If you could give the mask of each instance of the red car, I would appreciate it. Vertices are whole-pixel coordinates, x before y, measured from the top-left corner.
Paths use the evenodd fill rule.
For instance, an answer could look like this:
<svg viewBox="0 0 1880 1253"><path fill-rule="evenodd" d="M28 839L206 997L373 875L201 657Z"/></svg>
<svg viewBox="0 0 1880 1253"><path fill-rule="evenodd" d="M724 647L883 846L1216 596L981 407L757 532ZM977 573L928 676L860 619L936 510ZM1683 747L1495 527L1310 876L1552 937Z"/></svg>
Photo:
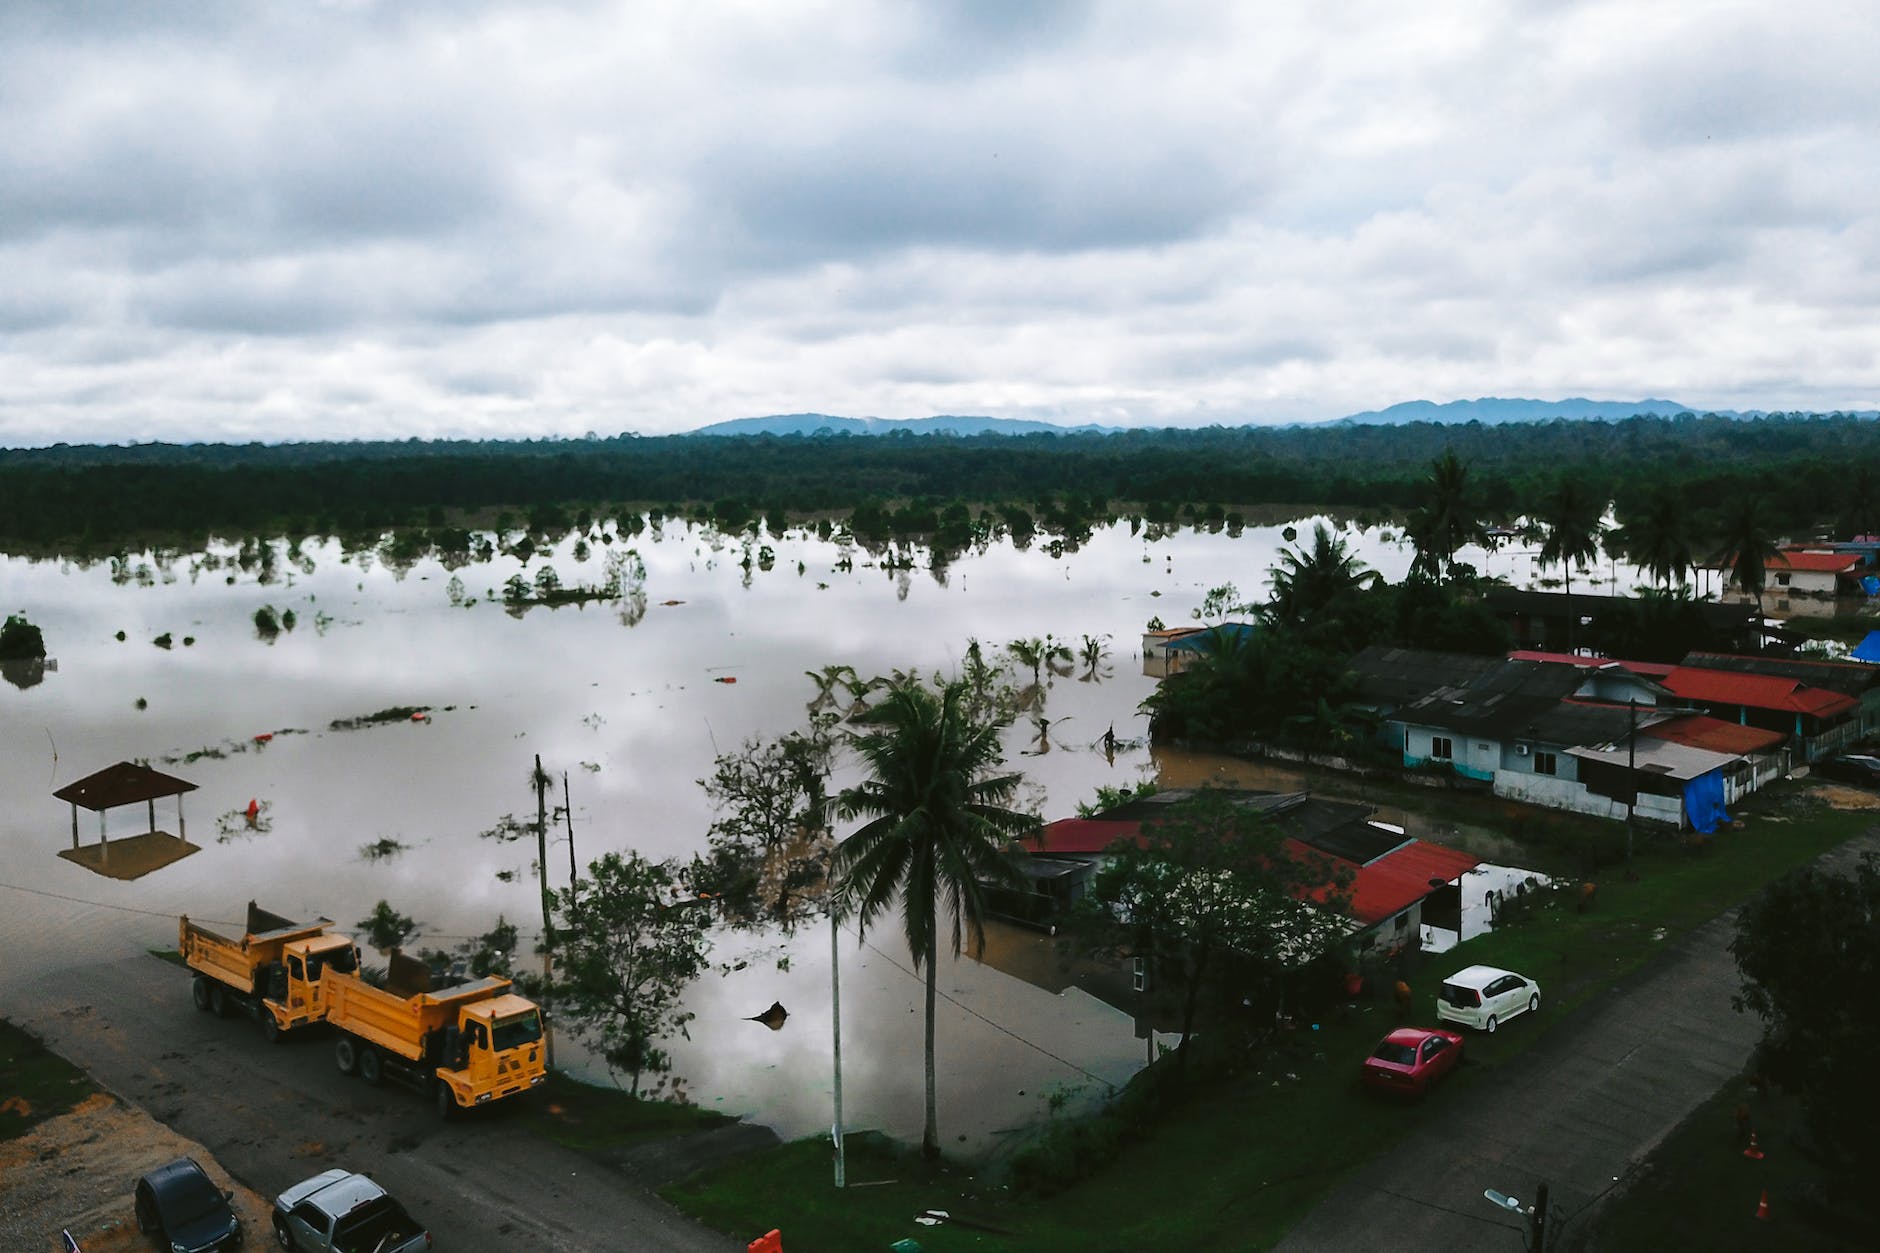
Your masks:
<svg viewBox="0 0 1880 1253"><path fill-rule="evenodd" d="M1363 1063L1360 1074L1365 1085L1377 1091L1419 1096L1458 1064L1463 1056L1464 1040L1460 1034L1442 1029L1400 1028L1386 1036Z"/></svg>

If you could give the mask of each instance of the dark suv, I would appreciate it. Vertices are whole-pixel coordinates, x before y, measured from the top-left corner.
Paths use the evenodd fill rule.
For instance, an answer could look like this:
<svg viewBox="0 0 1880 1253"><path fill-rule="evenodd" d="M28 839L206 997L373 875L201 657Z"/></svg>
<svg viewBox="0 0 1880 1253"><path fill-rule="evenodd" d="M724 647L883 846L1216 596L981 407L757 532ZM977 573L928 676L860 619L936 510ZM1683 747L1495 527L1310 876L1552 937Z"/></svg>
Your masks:
<svg viewBox="0 0 1880 1253"><path fill-rule="evenodd" d="M135 1187L135 1214L140 1231L158 1236L175 1253L227 1253L242 1246L241 1222L231 1209L232 1193L217 1188L196 1161L184 1156L143 1175Z"/></svg>

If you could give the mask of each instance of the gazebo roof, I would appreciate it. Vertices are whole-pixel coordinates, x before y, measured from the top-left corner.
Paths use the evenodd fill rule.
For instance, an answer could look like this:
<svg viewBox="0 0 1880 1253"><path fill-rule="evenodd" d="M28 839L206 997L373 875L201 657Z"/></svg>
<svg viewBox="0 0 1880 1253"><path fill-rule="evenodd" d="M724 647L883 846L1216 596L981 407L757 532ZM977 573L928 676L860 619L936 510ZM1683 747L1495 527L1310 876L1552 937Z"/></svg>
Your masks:
<svg viewBox="0 0 1880 1253"><path fill-rule="evenodd" d="M95 811L195 791L198 785L135 763L120 762L54 791L55 798Z"/></svg>

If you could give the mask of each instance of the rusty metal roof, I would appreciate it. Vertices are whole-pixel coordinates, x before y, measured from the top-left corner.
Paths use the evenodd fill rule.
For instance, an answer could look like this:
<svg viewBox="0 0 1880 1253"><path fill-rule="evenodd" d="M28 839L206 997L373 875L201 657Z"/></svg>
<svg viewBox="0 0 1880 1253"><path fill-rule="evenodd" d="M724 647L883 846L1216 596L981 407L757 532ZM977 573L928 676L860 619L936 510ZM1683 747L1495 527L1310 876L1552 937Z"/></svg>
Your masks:
<svg viewBox="0 0 1880 1253"><path fill-rule="evenodd" d="M94 811L195 791L198 785L135 763L120 762L54 791L54 797Z"/></svg>

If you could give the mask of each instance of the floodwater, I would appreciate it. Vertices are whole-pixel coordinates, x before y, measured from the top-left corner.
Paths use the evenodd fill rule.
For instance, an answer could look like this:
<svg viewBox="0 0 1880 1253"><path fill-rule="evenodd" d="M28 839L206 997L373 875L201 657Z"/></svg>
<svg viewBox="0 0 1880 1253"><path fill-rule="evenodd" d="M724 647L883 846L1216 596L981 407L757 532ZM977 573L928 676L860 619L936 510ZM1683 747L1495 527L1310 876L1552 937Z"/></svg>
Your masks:
<svg viewBox="0 0 1880 1253"><path fill-rule="evenodd" d="M287 917L328 916L350 930L382 899L422 924L412 946L450 947L508 917L530 938L540 919L531 845L481 838L505 813L533 819L533 757L571 791L576 861L615 849L681 859L702 848L713 814L699 784L718 752L801 727L815 688L805 672L846 664L861 674L952 672L971 637L995 652L1013 638L1107 636L1112 654L1095 676L1078 664L1046 689L1047 742L1028 717L1008 732L1009 767L1025 774L1024 805L1047 818L1066 815L1097 788L1156 776L1139 703L1154 687L1140 672L1139 635L1152 615L1180 624L1223 582L1256 599L1283 541L1279 527L1249 527L1240 537L1185 530L1151 538L1114 524L1062 555L999 541L935 569L884 569L879 556L800 533L749 542L674 522L577 557L573 535L526 565L507 555L449 570L429 558L403 568L321 541L242 568L233 549L88 565L0 556L0 606L41 626L55 664L0 685L0 994L73 963L142 959L145 948L174 946L177 914L228 925L250 898ZM993 1152L1009 1130L1040 1118L1052 1093L1091 1098L1129 1079L1153 1048L1128 1015L1050 977L1028 932L999 933L986 963L942 957L938 1051L941 1134ZM676 1084L694 1101L767 1123L788 1138L827 1128L831 1114L830 936L815 926L796 939L727 937L718 955L740 971L706 976L687 992L691 1039L672 1041ZM921 1125L921 985L892 919L860 938L840 935L845 1123L915 1138ZM199 789L154 805L157 828L186 835L195 852L124 870L151 815L137 805L107 815L118 874L72 856L72 813L53 790L122 759L144 759ZM499 601L505 580L553 564L564 584L601 583L606 556L631 546L645 565L633 599L513 613ZM1412 552L1390 532L1346 530L1355 552L1391 580L1404 577ZM428 706L429 717L339 731L329 725L395 706ZM1532 555L1476 553L1477 566L1526 584ZM571 855L564 827L549 846L550 883L565 884ZM261 607L296 619L269 643L255 629ZM790 1011L779 1031L750 1020L776 1001ZM79 812L77 842L99 844L99 818ZM1120 744L1111 758L1099 743L1112 726Z"/></svg>

